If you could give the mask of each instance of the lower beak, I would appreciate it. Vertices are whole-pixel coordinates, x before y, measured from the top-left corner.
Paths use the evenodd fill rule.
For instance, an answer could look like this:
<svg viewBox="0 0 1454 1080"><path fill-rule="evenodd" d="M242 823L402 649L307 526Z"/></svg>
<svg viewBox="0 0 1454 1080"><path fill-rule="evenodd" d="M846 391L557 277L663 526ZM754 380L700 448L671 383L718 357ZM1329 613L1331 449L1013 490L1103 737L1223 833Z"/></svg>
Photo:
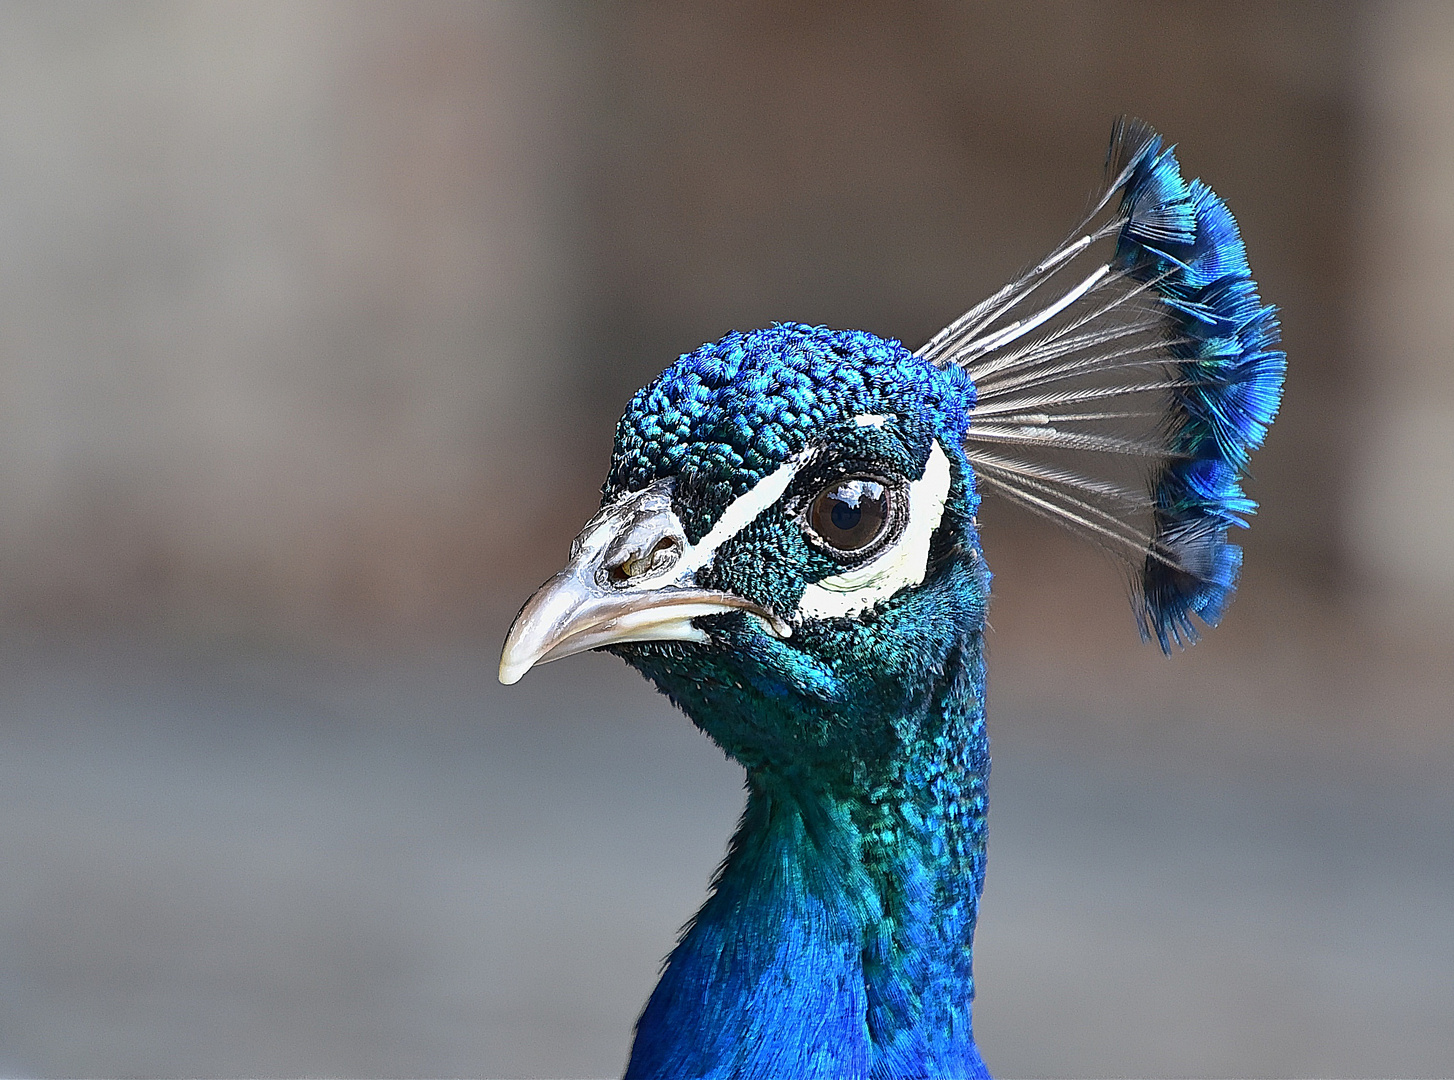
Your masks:
<svg viewBox="0 0 1454 1080"><path fill-rule="evenodd" d="M647 574L635 579L620 572L638 563L638 546L649 552L663 535L678 539L676 563L685 544L674 514L657 504L643 510L639 500L621 507L608 507L589 522L575 544L572 560L530 597L508 631L500 663L499 680L506 685L516 683L534 665L609 645L645 641L674 641L709 642L708 634L693 624L693 619L743 610L760 617L777 637L789 637L792 628L772 611L732 593L700 588L657 560ZM644 537L644 543L632 545L635 536Z"/></svg>
<svg viewBox="0 0 1454 1080"><path fill-rule="evenodd" d="M515 684L532 666L613 644L646 641L709 641L707 634L693 625L692 619L739 610L755 613L771 621L781 637L791 632L787 626L761 606L727 593L708 590L669 587L647 592L622 595L602 595L594 589L584 587L568 566L534 593L514 621L505 641L498 675L502 684Z"/></svg>

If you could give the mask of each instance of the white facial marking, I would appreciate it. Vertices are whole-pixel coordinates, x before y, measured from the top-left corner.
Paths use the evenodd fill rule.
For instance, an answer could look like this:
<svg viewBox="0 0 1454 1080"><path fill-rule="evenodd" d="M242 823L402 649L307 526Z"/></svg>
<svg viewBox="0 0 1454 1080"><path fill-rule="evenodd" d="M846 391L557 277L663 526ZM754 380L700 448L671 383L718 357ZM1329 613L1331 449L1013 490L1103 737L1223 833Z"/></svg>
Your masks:
<svg viewBox="0 0 1454 1080"><path fill-rule="evenodd" d="M710 562L718 549L779 500L809 456L806 452L789 459L749 490L730 503L710 530L698 543L687 548L674 568L684 576L689 576Z"/></svg>
<svg viewBox="0 0 1454 1080"><path fill-rule="evenodd" d="M951 483L949 459L937 441L932 448L923 476L910 484L909 522L900 541L867 564L808 586L792 619L855 616L907 587L921 583L926 575L929 544L940 521ZM687 546L663 576L685 583L701 568L710 564L716 552L780 499L813 453L809 449L789 459L728 505L714 525L697 544ZM680 615L661 626L661 639L697 640L706 636L689 624L690 615ZM882 427L890 417L872 413L853 418L857 427Z"/></svg>
<svg viewBox="0 0 1454 1080"><path fill-rule="evenodd" d="M808 618L853 617L906 588L920 584L926 575L930 541L940 522L951 483L951 471L948 457L936 439L926 463L923 476L910 484L909 522L898 542L865 565L807 586L794 615L795 620Z"/></svg>

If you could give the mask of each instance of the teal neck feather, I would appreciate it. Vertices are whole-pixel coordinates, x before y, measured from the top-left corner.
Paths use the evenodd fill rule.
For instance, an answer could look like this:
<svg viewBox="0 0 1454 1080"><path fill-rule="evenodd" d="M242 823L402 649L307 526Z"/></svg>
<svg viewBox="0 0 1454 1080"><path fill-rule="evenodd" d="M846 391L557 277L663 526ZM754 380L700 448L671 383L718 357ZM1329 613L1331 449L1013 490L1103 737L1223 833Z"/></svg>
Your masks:
<svg viewBox="0 0 1454 1080"><path fill-rule="evenodd" d="M859 730L879 727L887 736L875 750L823 765L790 767L731 743L733 723L716 714L709 694L696 698L674 679L669 690L690 714L748 767L748 805L711 896L686 930L639 1022L628 1077L741 1076L980 1076L984 1069L971 1034L971 944L984 870L987 756L982 641L978 624L948 640L932 683L919 671L921 692L890 715L849 717Z"/></svg>
<svg viewBox="0 0 1454 1080"><path fill-rule="evenodd" d="M936 369L899 344L863 333L787 324L723 339L682 358L634 399L620 425L605 499L667 479L688 543L698 543L732 504L794 458L803 463L784 491L719 548L694 584L739 596L793 621L786 639L741 612L698 619L707 641L637 641L610 647L658 686L747 773L748 806L708 900L686 929L637 1025L627 1077L841 1078L984 1077L971 1030L971 945L984 869L987 773L982 642L989 582L974 521L978 500L961 446L975 391L962 371ZM840 575L844 565L813 545L802 523L803 507L839 472L920 482L935 452L948 456L950 483L917 580L845 616L806 614L800 606L808 588Z"/></svg>

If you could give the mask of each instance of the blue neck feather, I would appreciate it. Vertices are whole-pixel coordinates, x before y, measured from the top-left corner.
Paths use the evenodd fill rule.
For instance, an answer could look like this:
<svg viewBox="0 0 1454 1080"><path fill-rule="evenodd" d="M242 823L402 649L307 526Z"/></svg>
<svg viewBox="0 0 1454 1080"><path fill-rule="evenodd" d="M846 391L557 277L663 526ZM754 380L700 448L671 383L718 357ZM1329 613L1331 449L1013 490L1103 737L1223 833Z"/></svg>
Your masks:
<svg viewBox="0 0 1454 1080"><path fill-rule="evenodd" d="M986 781L990 762L983 715L984 673L979 623L952 638L935 667L940 674L911 707L877 719L893 732L892 749L828 766L791 769L764 760L748 766L748 805L712 894L685 932L639 1022L627 1077L986 1077L971 1031L971 944L985 864ZM682 705L721 742L723 733L708 701L682 700Z"/></svg>
<svg viewBox="0 0 1454 1080"><path fill-rule="evenodd" d="M914 354L897 341L794 323L726 336L682 357L633 398L620 422L602 504L662 484L686 544L699 544L747 494L793 459L783 487L766 486L749 522L725 530L691 582L793 622L771 633L740 611L701 616L692 636L627 637L608 647L647 676L748 772L748 806L708 900L686 929L639 1021L627 1077L841 1078L988 1077L971 1033L972 941L984 873L988 748L984 725L983 625L989 587L974 516L979 500L963 441L1146 455L1149 497L1055 466L975 451L986 480L1031 507L1134 551L1140 628L1167 649L1197 639L1191 616L1215 626L1235 587L1241 551L1226 538L1255 508L1240 488L1241 473L1277 409L1285 364L1273 309L1261 303L1232 214L1203 183L1183 180L1174 155L1144 123L1117 124L1101 208L1120 189L1113 260L996 345L1016 324L980 333L1109 227L1069 244ZM847 476L872 485L922 480L937 446L953 472L919 577L908 586L868 596L849 618L801 603L809 586L847 590L848 547L829 552L809 510ZM1128 440L1050 425L1140 416L1137 412L1042 414L1088 402L1153 392L1169 394L1155 435ZM1159 370L1122 386L1063 387L1101 365ZM1063 313L1066 321L1015 355L1002 347ZM1102 285L1121 290L1084 310L1066 307Z"/></svg>
<svg viewBox="0 0 1454 1080"><path fill-rule="evenodd" d="M712 616L710 645L638 641L610 647L657 685L748 774L748 806L709 897L685 931L639 1021L627 1077L985 1077L971 1029L971 946L984 870L988 746L985 732L982 640L989 583L974 521L978 500L962 445L975 387L959 369L938 370L897 343L859 332L785 324L725 338L682 358L637 396L621 420L606 497L669 477L689 543L707 533L727 505L814 441L847 461L866 461L917 481L937 445L951 461L951 485L930 544L923 581L854 618L802 619L784 641L742 614ZM785 614L795 611L808 583L835 572L780 507L763 511L699 575L697 584L727 590Z"/></svg>

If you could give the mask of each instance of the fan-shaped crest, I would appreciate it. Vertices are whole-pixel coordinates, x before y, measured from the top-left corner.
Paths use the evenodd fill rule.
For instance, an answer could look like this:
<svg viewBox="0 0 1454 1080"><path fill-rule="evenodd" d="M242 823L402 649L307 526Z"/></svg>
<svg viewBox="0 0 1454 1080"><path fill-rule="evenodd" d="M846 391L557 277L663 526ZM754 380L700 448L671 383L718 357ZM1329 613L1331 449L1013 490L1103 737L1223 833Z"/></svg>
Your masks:
<svg viewBox="0 0 1454 1080"><path fill-rule="evenodd" d="M1097 542L1129 565L1139 628L1166 650L1197 640L1192 614L1208 625L1217 624L1236 586L1242 551L1227 538L1256 508L1240 487L1250 452L1261 444L1280 402L1285 366L1274 308L1261 302L1235 220L1225 204L1202 182L1183 179L1173 151L1142 121L1122 119L1113 128L1105 185L1072 237L1036 266L945 328L917 353L940 367L961 366L977 384L977 402L966 437L966 453L985 491L1000 494ZM1068 283L1054 300L1042 301L1054 285Z"/></svg>

